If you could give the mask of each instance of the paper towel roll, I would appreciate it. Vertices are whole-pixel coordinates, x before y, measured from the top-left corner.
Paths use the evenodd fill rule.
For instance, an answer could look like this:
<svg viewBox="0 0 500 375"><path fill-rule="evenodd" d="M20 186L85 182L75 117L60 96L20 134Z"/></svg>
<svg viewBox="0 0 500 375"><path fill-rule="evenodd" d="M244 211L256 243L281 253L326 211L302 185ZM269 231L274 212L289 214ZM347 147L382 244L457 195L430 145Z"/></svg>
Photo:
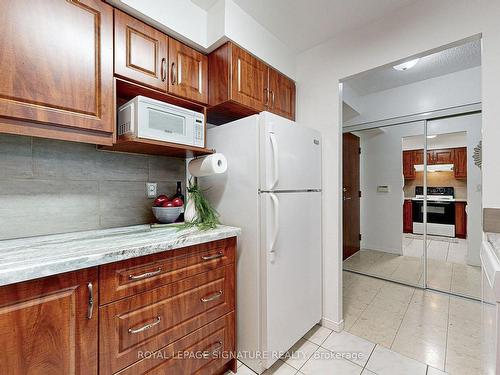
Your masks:
<svg viewBox="0 0 500 375"><path fill-rule="evenodd" d="M188 168L189 172L192 176L197 177L202 177L217 174L221 174L227 171L227 161L224 155L220 153L215 153L201 158L194 159L188 163Z"/></svg>

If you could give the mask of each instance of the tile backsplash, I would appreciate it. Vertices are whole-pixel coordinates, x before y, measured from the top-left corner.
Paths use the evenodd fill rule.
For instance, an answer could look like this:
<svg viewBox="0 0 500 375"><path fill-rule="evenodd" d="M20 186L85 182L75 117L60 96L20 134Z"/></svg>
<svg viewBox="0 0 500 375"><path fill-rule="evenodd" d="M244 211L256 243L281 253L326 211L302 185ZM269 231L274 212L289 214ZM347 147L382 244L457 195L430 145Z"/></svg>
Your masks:
<svg viewBox="0 0 500 375"><path fill-rule="evenodd" d="M455 198L460 199L467 199L467 181L465 180L455 179L454 172L450 171L441 171L439 172L433 172L427 174L427 183L429 187L454 187L455 194ZM416 172L416 178L412 180L405 180L404 192L406 198L410 198L415 196L415 186L423 186L423 182L424 172Z"/></svg>
<svg viewBox="0 0 500 375"><path fill-rule="evenodd" d="M158 193L174 194L177 181L185 182L185 162L181 159L100 151L93 145L4 134L0 134L0 240L14 238L148 223L153 221L151 209L152 199L147 199L145 182L158 182Z"/></svg>

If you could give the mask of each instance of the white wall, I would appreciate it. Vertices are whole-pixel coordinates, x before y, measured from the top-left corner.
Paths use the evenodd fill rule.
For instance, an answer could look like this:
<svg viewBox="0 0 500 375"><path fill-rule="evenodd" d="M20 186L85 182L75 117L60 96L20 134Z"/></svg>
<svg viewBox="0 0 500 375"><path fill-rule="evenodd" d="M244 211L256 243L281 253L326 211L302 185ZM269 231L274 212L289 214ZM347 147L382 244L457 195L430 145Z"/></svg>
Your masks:
<svg viewBox="0 0 500 375"><path fill-rule="evenodd" d="M418 82L362 96L350 95L349 102L361 115L344 122L344 126L348 126L368 122L381 120L449 108L469 104L481 102L481 67L473 68Z"/></svg>
<svg viewBox="0 0 500 375"><path fill-rule="evenodd" d="M493 0L474 1L468 0L421 0L398 10L384 18L359 29L344 33L333 39L299 55L297 61L297 117L298 121L320 130L323 136L323 164L324 228L323 239L325 276L324 281L324 321L334 326L342 321L341 239L340 224L341 215L340 176L341 145L339 113L340 103L338 86L339 80L355 74L449 44L482 32L483 40L482 67L483 143L483 206L500 208L500 170L498 141L500 137L500 68L500 2Z"/></svg>
<svg viewBox="0 0 500 375"><path fill-rule="evenodd" d="M403 219L402 209L404 198L404 181L402 167L402 137L421 135L423 139L424 129L424 121L419 123L392 126L381 129L369 130L356 133L360 138L360 146L362 150L360 158L360 187L362 194L360 209L360 223L362 236L361 247L365 249L377 250L397 254L402 254ZM388 185L390 190L387 194L376 191L378 185Z"/></svg>
<svg viewBox="0 0 500 375"><path fill-rule="evenodd" d="M252 18L231 0L219 0L207 11L197 6L189 0L167 0L163 1L151 0L106 0L111 4L125 11L201 51L210 52L229 39L246 49L292 79L295 79L295 69L296 65L295 54L271 33Z"/></svg>

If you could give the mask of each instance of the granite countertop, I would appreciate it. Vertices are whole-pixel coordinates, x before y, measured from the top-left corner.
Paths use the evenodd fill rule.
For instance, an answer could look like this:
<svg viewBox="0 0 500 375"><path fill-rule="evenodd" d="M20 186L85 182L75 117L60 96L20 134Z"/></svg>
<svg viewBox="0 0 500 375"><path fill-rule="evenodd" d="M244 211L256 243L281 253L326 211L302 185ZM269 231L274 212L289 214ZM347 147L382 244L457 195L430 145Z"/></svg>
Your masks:
<svg viewBox="0 0 500 375"><path fill-rule="evenodd" d="M119 228L62 234L0 241L0 286L57 274L132 258L231 237L238 236L241 231L238 227L221 226L207 231L201 231L195 228L179 230L172 227L167 227L151 229L149 225L142 225Z"/></svg>

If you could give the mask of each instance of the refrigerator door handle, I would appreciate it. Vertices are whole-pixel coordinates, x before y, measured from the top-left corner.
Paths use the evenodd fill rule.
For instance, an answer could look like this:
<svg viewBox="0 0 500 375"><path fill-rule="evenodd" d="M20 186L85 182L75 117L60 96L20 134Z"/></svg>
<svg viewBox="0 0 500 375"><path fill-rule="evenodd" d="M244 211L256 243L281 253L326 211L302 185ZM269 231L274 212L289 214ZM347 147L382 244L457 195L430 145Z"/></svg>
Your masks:
<svg viewBox="0 0 500 375"><path fill-rule="evenodd" d="M274 260L276 252L276 245L278 237L279 231L280 216L279 215L279 200L278 198L275 194L271 193L269 194L273 204L273 214L274 222L273 229L274 233L272 239L272 240L269 251L270 253L270 258L271 262L274 262Z"/></svg>
<svg viewBox="0 0 500 375"><path fill-rule="evenodd" d="M269 189L271 190L275 188L278 183L279 179L279 152L278 145L275 134L274 132L270 132L270 138L272 150L273 158L273 182L270 187Z"/></svg>

